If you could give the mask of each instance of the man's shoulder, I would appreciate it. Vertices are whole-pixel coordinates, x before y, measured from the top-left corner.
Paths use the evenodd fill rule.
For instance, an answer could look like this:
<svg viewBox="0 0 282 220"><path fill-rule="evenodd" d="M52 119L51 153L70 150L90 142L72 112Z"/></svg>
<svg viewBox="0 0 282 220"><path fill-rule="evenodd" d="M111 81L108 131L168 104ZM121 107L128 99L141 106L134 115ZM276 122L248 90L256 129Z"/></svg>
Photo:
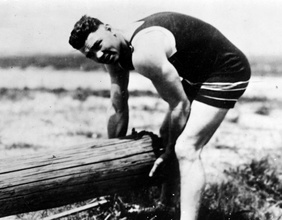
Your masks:
<svg viewBox="0 0 282 220"><path fill-rule="evenodd" d="M152 65L158 65L160 61L160 59L166 59L176 52L175 42L174 37L170 38L161 31L157 30L159 29L154 29L154 30L147 32L146 31L143 35L141 32L139 37L138 35L136 41L133 41L134 52L132 57L132 61L135 68L139 66L140 67L149 67Z"/></svg>
<svg viewBox="0 0 282 220"><path fill-rule="evenodd" d="M176 41L175 37L172 32L165 28L160 26L151 26L139 32L132 41L132 45L137 48L141 48L140 51L145 52L151 52L149 53L160 52L157 50L161 50L161 51L166 53L168 58L169 57L176 52Z"/></svg>
<svg viewBox="0 0 282 220"><path fill-rule="evenodd" d="M138 40L139 41L134 44L134 52L132 56L132 61L135 68L138 67L144 67L149 65L154 62L160 52L160 50L162 50L161 46L157 45L161 43L159 41L156 45L156 42L149 36L144 36Z"/></svg>

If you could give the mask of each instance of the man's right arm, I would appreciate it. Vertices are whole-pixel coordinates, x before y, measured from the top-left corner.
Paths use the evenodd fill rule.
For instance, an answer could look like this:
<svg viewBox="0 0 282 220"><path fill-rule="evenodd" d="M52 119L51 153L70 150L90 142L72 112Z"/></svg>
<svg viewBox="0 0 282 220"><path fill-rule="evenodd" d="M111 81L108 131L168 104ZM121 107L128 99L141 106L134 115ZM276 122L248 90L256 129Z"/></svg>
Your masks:
<svg viewBox="0 0 282 220"><path fill-rule="evenodd" d="M107 65L106 68L110 74L111 80L111 94L110 92L111 99L111 103L110 114L108 120L108 124L107 128L108 132L108 138L115 138L125 136L127 132L129 118L128 99L128 90L129 72L124 70L117 66Z"/></svg>

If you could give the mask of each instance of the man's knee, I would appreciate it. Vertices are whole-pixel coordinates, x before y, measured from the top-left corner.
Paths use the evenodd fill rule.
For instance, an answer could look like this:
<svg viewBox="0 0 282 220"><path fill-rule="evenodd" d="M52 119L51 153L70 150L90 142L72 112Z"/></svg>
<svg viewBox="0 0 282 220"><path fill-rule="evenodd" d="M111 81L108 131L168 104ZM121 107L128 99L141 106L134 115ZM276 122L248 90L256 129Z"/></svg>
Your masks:
<svg viewBox="0 0 282 220"><path fill-rule="evenodd" d="M175 151L177 158L179 162L187 160L192 162L200 158L200 151L202 147L199 143L196 138L189 137L191 138L186 137L184 138L180 137L176 142L175 149Z"/></svg>

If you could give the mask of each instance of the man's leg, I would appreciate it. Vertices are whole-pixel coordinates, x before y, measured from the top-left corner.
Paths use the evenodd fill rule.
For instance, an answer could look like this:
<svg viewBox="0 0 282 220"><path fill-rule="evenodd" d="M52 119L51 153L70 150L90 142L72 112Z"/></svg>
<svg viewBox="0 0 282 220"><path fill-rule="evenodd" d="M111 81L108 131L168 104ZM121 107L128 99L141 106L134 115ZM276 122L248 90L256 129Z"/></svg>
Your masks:
<svg viewBox="0 0 282 220"><path fill-rule="evenodd" d="M180 177L180 196L181 216L181 220L195 220L197 219L200 203L201 194L205 185L205 175L203 166L200 155L203 146L208 142L223 120L229 109L220 109L195 101L194 101L192 105L190 116L184 130L177 140L175 148L176 155L179 163Z"/></svg>

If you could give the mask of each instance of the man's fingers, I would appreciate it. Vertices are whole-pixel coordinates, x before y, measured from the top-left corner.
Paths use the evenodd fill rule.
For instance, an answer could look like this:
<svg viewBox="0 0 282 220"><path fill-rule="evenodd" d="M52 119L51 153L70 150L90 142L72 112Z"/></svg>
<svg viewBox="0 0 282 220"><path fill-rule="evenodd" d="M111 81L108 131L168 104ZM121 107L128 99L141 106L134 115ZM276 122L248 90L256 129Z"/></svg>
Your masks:
<svg viewBox="0 0 282 220"><path fill-rule="evenodd" d="M149 177L152 177L160 164L164 161L163 160L162 158L158 158L155 162L149 174Z"/></svg>
<svg viewBox="0 0 282 220"><path fill-rule="evenodd" d="M155 164L154 165L149 174L149 177L153 177L154 174L158 166L159 165Z"/></svg>

